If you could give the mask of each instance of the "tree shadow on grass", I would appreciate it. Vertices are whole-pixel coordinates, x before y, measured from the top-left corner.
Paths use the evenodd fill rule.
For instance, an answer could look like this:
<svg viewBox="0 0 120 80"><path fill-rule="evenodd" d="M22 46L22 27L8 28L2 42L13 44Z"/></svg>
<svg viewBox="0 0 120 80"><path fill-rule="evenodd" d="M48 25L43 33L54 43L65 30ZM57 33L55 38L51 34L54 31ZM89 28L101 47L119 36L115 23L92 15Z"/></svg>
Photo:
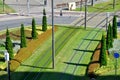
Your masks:
<svg viewBox="0 0 120 80"><path fill-rule="evenodd" d="M83 40L94 41L100 41L102 40L94 39L85 39Z"/></svg>
<svg viewBox="0 0 120 80"><path fill-rule="evenodd" d="M82 64L69 62L63 62L69 65L73 65L80 66L88 66L88 64Z"/></svg>
<svg viewBox="0 0 120 80"><path fill-rule="evenodd" d="M45 67L41 67L30 65L21 64L21 66L25 66L35 68L46 69L51 69L53 68Z"/></svg>
<svg viewBox="0 0 120 80"><path fill-rule="evenodd" d="M94 50L83 50L77 49L73 49L73 50L85 52L92 52L93 54Z"/></svg>

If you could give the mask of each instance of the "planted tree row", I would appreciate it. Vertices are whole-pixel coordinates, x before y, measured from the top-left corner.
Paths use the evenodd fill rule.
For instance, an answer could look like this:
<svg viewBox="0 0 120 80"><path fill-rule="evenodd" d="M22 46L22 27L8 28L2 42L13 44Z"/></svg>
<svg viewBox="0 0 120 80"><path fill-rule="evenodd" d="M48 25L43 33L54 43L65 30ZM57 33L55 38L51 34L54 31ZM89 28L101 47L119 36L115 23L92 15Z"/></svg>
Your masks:
<svg viewBox="0 0 120 80"><path fill-rule="evenodd" d="M13 59L14 57L13 48L13 44L10 37L8 28L6 31L6 49L10 55L10 59ZM24 27L24 24L21 24L21 27L20 31L21 33L21 37L20 42L21 40L20 47L22 48L27 47L26 39ZM32 20L32 28L31 35L32 39L37 39L37 34L38 36L36 29L36 22L34 18ZM47 19L45 9L43 9L43 14L42 27L42 31L46 31L47 29Z"/></svg>
<svg viewBox="0 0 120 80"><path fill-rule="evenodd" d="M100 66L107 66L107 52L106 54L107 51L105 50L108 50L113 47L113 39L117 38L117 23L116 14L113 18L113 23L112 27L110 23L109 23L107 32L107 36L105 38L105 35L102 35L101 44L100 56L99 60L100 62Z"/></svg>

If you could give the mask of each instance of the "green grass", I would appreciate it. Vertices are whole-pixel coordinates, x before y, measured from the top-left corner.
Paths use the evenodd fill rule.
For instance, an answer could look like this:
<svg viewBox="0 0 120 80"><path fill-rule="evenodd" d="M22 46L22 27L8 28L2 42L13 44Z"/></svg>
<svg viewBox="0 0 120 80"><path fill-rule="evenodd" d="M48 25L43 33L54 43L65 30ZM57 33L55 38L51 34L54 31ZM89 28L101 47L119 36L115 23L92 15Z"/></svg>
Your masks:
<svg viewBox="0 0 120 80"><path fill-rule="evenodd" d="M5 4L4 8L4 12L3 9L3 2L2 1L4 0L0 0L0 14L7 13L14 13L16 11L12 9L12 8Z"/></svg>
<svg viewBox="0 0 120 80"><path fill-rule="evenodd" d="M99 42L99 41L101 38L101 32L98 32L98 30L99 29L92 30L94 29L89 28L86 30L85 30L82 28L78 28L66 27L60 26L58 30L55 34L55 53L56 51L55 58L55 69L52 69L51 65L52 65L51 61L53 60L50 57L52 53L51 52L51 38L50 38L36 50L32 56L22 63L21 62L21 66L13 73L12 74L12 80L16 80L17 77L17 80L23 80L27 75L26 80L32 80L36 78L36 80L60 80L61 77L62 79L63 80L68 80L72 77L75 80L80 80L80 78L85 80L89 80L88 79L85 74L86 72L87 66L91 58L92 54L92 53L96 47ZM97 32L99 33L95 36L93 36L97 33ZM66 71L64 73L64 71L66 67ZM90 34L89 35L89 36L86 35ZM73 58L73 59L70 58L74 57ZM68 64L68 68L67 66ZM88 37L85 37L86 36ZM74 70L76 71L73 71ZM40 72L42 73L39 73ZM39 77L36 77L37 76Z"/></svg>
<svg viewBox="0 0 120 80"><path fill-rule="evenodd" d="M93 6L88 6L88 12L110 12L119 11L120 9L120 0L116 0L116 5L114 10L113 7L113 0L108 0L110 1L99 3L100 4L96 4ZM74 11L80 11L80 8L78 8ZM84 6L82 10L84 11Z"/></svg>

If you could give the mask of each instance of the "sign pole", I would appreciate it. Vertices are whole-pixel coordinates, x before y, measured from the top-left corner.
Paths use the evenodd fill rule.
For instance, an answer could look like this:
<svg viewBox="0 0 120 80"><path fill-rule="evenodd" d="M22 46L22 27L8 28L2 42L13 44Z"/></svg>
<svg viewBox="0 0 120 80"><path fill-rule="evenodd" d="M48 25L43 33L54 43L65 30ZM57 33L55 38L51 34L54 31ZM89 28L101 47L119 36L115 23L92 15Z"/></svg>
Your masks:
<svg viewBox="0 0 120 80"><path fill-rule="evenodd" d="M7 61L8 65L8 80L10 80L10 61Z"/></svg>
<svg viewBox="0 0 120 80"><path fill-rule="evenodd" d="M8 80L10 80L10 63L9 58L9 54L6 50L4 53L5 57L5 59L7 62L7 68L8 76Z"/></svg>
<svg viewBox="0 0 120 80"><path fill-rule="evenodd" d="M117 80L117 60L119 57L119 53L114 52L116 53L114 53L115 63L115 80Z"/></svg>

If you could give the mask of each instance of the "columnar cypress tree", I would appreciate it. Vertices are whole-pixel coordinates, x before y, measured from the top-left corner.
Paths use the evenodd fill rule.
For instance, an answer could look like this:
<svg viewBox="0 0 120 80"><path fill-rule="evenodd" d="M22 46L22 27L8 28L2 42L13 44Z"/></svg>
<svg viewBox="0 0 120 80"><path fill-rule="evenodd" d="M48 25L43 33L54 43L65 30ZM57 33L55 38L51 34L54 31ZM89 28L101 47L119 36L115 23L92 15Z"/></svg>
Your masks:
<svg viewBox="0 0 120 80"><path fill-rule="evenodd" d="M43 9L43 13L42 26L42 31L46 31L47 29L47 19L45 9Z"/></svg>
<svg viewBox="0 0 120 80"><path fill-rule="evenodd" d="M21 45L20 46L21 48L26 47L26 38L24 29L24 25L22 23L21 26Z"/></svg>
<svg viewBox="0 0 120 80"><path fill-rule="evenodd" d="M116 14L113 18L113 23L112 27L113 31L113 38L117 38L117 23Z"/></svg>
<svg viewBox="0 0 120 80"><path fill-rule="evenodd" d="M111 25L109 23L107 33L106 43L106 45L107 51L110 47L111 49L111 44L110 46L111 42L111 34L110 27Z"/></svg>
<svg viewBox="0 0 120 80"><path fill-rule="evenodd" d="M10 54L10 59L13 59L14 57L13 49L13 45L9 35L9 30L7 28L6 33L6 44L5 42L6 47L5 45L7 52L8 50L9 56Z"/></svg>
<svg viewBox="0 0 120 80"><path fill-rule="evenodd" d="M113 47L113 31L110 23L109 22L107 33L106 45L107 44L106 46L107 50Z"/></svg>
<svg viewBox="0 0 120 80"><path fill-rule="evenodd" d="M110 41L111 39L110 48L114 47L113 46L113 32L111 24L109 24L110 26Z"/></svg>
<svg viewBox="0 0 120 80"><path fill-rule="evenodd" d="M32 31L31 36L32 34L32 39L36 39L37 38L36 25L35 19L33 17L32 22Z"/></svg>
<svg viewBox="0 0 120 80"><path fill-rule="evenodd" d="M101 44L100 56L99 60L100 62L100 66L106 66L107 64L107 60L106 47L106 42L105 37L106 36L102 35Z"/></svg>

